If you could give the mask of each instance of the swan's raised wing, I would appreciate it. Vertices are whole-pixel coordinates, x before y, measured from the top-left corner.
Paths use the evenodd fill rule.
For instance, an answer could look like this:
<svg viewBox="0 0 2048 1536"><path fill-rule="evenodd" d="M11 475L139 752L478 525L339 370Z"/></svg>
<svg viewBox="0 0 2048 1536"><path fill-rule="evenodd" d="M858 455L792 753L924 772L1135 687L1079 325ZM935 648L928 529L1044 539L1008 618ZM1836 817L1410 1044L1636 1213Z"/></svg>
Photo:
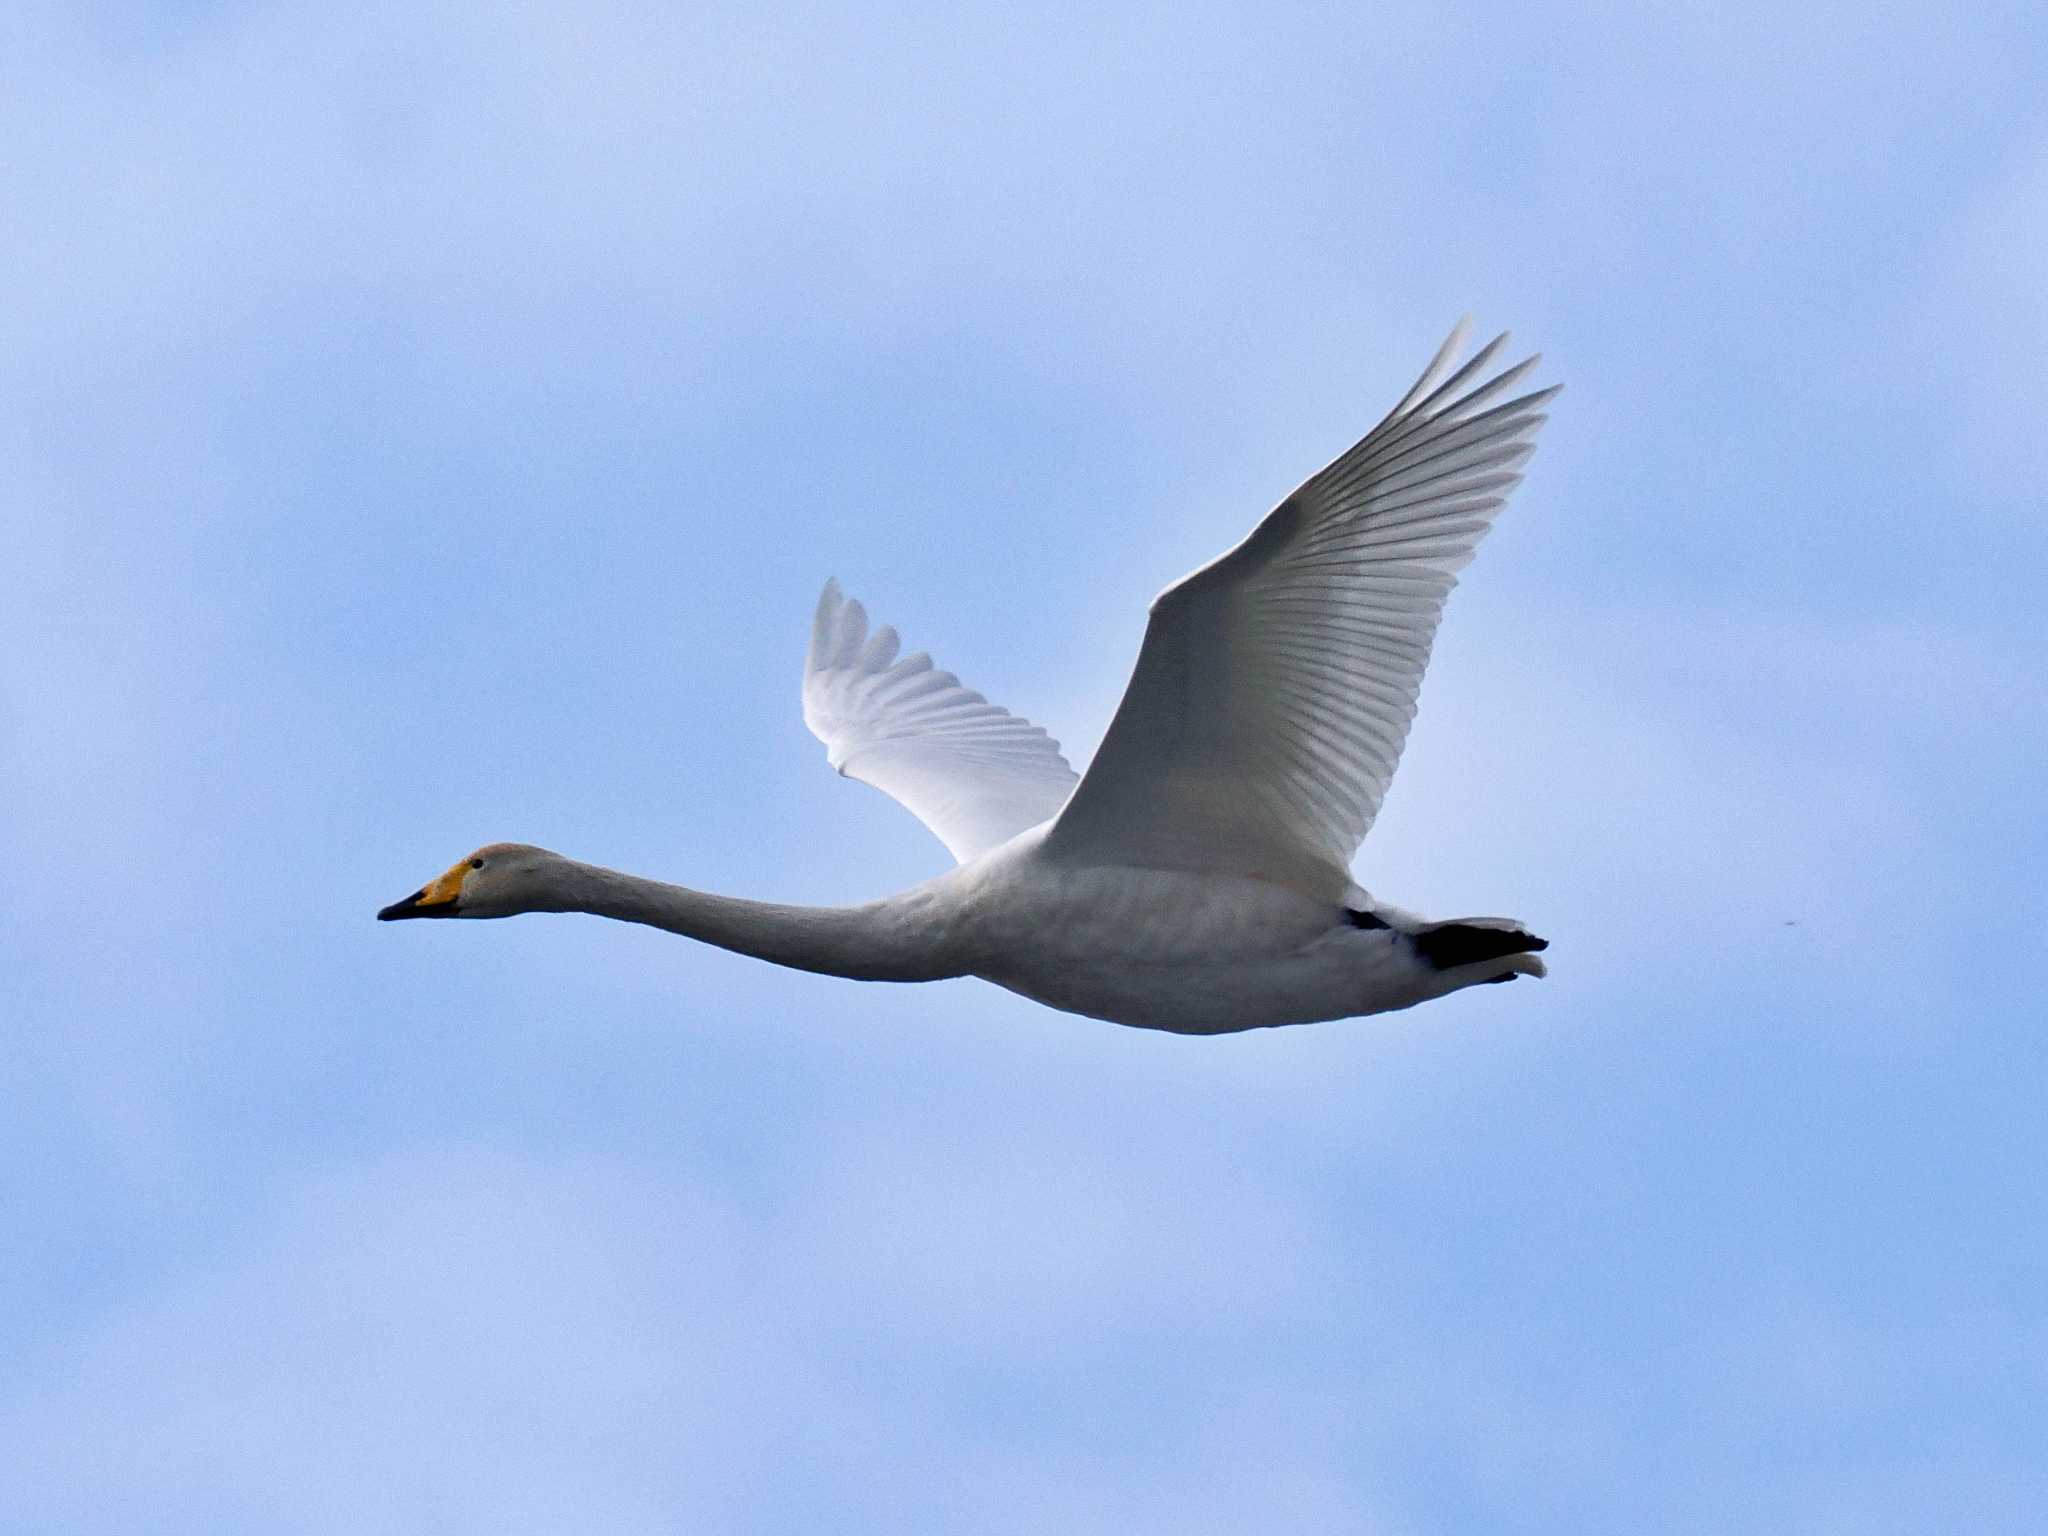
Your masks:
<svg viewBox="0 0 2048 1536"><path fill-rule="evenodd" d="M1055 815L1072 790L1077 777L1045 730L987 701L921 652L898 658L899 637L889 625L871 632L862 603L844 598L836 581L827 582L816 610L803 687L805 723L828 748L828 760L840 773L882 790L917 816L962 863Z"/></svg>
<svg viewBox="0 0 2048 1536"><path fill-rule="evenodd" d="M1378 811L1405 742L1445 597L1515 484L1555 388L1498 401L1537 363L1537 357L1487 377L1504 335L1452 372L1466 329L1462 322L1414 387L1374 431L1291 494L1237 547L1173 585L1156 598L1134 675L1094 762L1048 836L1045 852L1071 860L1252 875L1340 901L1349 887L1348 865Z"/></svg>

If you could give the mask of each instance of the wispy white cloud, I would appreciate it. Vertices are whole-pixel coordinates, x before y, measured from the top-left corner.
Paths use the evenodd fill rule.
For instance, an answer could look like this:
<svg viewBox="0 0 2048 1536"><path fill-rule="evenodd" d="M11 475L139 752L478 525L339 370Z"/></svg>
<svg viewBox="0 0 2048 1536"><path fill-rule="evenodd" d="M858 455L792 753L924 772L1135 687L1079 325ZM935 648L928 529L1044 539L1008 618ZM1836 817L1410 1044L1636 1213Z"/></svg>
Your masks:
<svg viewBox="0 0 2048 1536"><path fill-rule="evenodd" d="M1055 1476L1040 1459L1067 1437L1038 1416L1071 1411L1062 1377L1102 1370L1048 1344L1070 1323L1206 1339L1306 1302L1300 1280L1274 1275L1270 1242L1193 1242L1133 1171L1054 1147L1008 1149L1046 1155L931 1185L929 1157L868 1145L844 1174L828 1174L781 1223L766 1223L617 1163L541 1165L484 1152L440 1153L359 1170L301 1191L278 1225L86 1336L47 1351L41 1385L19 1395L4 1421L0 1508L44 1530L184 1529L275 1523L302 1530L547 1529L594 1520L621 1531L746 1524L762 1510L840 1511L852 1526L886 1525L890 1509L1020 1531L1055 1513L1078 1529L1231 1529L1263 1507L1337 1519L1336 1529L1371 1530L1355 1490L1296 1455L1182 1471L1180 1439L1279 1449L1270 1427L1237 1424L1238 1387L1221 1385L1213 1401L1158 1404L1172 1449L1151 1428L1120 1451L1083 1452ZM1224 1191L1232 1224L1270 1228L1271 1216ZM1301 1233L1280 1229L1290 1266L1321 1265ZM937 1362L961 1384L935 1389Z"/></svg>
<svg viewBox="0 0 2048 1536"><path fill-rule="evenodd" d="M2017 1484L1981 1430L1953 1437L1908 1464L1869 1443L1915 1382L1967 1390L1961 1359L1987 1364L1980 1325L1956 1318L1886 1339L1827 1302L1737 1280L1703 1299L1682 1342L1615 1320L1623 1368L1550 1354L1546 1315L1505 1294L1492 1303L1535 1331L1464 1331L1472 1314L1428 1295L1428 1271L1371 1251L1393 1232L1300 1192L1276 1166L1232 1174L1228 1140L1197 1146L1187 1184L1158 1177L1171 1146L1146 1129L1127 1150L1042 1127L903 1146L873 1125L767 1199L681 1187L664 1169L617 1158L536 1159L481 1149L422 1149L305 1184L216 1257L42 1348L0 1422L0 1514L38 1530L180 1530L286 1525L300 1530L551 1529L591 1519L622 1531L833 1521L846 1530L937 1524L999 1530L1236 1531L1286 1518L1359 1533L1431 1529L1441 1479L1477 1517L1532 1523L1662 1501L1710 1523L1738 1507L1870 1521L1847 1486L1820 1492L1791 1463L1739 1468L1802 1423L1827 1464L1887 1487L1913 1510L1982 1471L1981 1508L2004 1519ZM1673 1372L1695 1403L1678 1418L1643 1421L1628 1401L1632 1371ZM1623 1444L1656 1471L1616 1465Z"/></svg>
<svg viewBox="0 0 2048 1536"><path fill-rule="evenodd" d="M1992 176L1938 246L1936 288L1915 332L1923 362L1954 403L1945 441L1972 490L2015 515L2014 532L2035 552L2044 547L2039 508L2048 469L2041 425L2048 417L2048 260L2048 137L2035 137Z"/></svg>

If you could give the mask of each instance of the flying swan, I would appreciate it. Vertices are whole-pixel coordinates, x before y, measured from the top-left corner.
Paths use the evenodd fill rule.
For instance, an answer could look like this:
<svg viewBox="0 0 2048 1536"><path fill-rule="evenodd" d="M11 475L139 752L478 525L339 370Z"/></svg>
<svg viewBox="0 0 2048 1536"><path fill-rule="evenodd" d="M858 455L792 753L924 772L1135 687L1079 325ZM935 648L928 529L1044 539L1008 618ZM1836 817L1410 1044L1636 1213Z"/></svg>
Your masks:
<svg viewBox="0 0 2048 1536"><path fill-rule="evenodd" d="M1445 597L1518 480L1556 386L1506 398L1539 358L1489 374L1505 334L1452 370L1467 333L1462 321L1412 389L1373 431L1285 499L1236 547L1166 589L1154 602L1133 677L1088 773L1078 777L1046 731L988 702L921 653L899 657L899 638L828 581L816 610L803 685L804 717L839 773L877 787L915 814L952 852L958 867L902 893L855 907L801 907L730 898L615 872L524 844L489 844L377 916L384 920L574 911L645 924L789 967L865 980L910 982L973 975L1058 1009L1138 1027L1205 1035L1396 1010L1476 984L1545 975L1542 940L1506 918L1430 922L1373 898L1348 873L1401 755Z"/></svg>

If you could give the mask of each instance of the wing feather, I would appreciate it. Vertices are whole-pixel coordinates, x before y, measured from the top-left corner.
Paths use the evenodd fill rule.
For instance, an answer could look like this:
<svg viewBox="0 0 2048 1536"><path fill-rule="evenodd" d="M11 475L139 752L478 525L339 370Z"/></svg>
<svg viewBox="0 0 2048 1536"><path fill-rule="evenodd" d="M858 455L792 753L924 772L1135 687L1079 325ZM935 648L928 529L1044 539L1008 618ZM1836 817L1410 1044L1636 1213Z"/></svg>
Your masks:
<svg viewBox="0 0 2048 1536"><path fill-rule="evenodd" d="M962 864L1057 813L1077 778L1046 731L991 703L921 652L899 658L900 638L890 625L870 631L866 610L828 581L815 614L803 688L804 721L827 748L828 761L839 773L881 789L919 818Z"/></svg>
<svg viewBox="0 0 2048 1536"><path fill-rule="evenodd" d="M1156 599L1133 677L1102 747L1047 838L1047 854L1079 861L1249 874L1341 900L1350 887L1348 865L1379 810L1405 744L1444 600L1520 477L1555 387L1506 398L1540 360L1533 356L1487 376L1508 338L1503 334L1453 369L1466 337L1462 321L1412 388L1374 430L1286 498L1235 548L1170 587Z"/></svg>

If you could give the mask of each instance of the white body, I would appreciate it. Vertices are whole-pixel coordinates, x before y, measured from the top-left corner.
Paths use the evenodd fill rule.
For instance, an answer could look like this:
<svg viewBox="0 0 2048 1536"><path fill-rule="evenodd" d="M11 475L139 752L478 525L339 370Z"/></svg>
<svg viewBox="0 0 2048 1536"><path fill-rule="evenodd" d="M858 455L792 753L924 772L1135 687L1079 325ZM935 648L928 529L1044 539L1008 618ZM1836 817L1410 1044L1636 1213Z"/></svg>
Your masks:
<svg viewBox="0 0 2048 1536"><path fill-rule="evenodd" d="M909 894L909 916L949 935L947 969L980 977L1054 1008L1129 1025L1192 1034L1214 1034L1270 1025L1323 1021L1406 1007L1468 984L1472 977L1435 969L1418 958L1400 927L1360 929L1346 913L1372 907L1362 892L1345 908L1254 878L1113 866L1068 865L1044 856L1044 826ZM1541 974L1541 960L1523 955L1526 973Z"/></svg>
<svg viewBox="0 0 2048 1536"><path fill-rule="evenodd" d="M805 908L738 900L604 870L521 844L486 847L380 917L503 916L532 911L579 911L648 924L784 965L867 980L915 981L974 975L1053 1007L1129 1025L1201 1035L1402 1009L1468 985L1543 975L1542 942L1505 918L1431 923L1373 901L1350 877L1349 862L1373 822L1404 745L1444 599L1516 482L1554 388L1495 403L1537 360L1485 375L1505 336L1453 370L1463 326L1376 429L1280 503L1241 544L1159 595L1131 683L1087 776L1077 776L1047 732L986 701L921 653L900 658L897 635L828 583L818 607L804 679L804 713L838 771L881 788L921 818L960 862L949 874L859 908Z"/></svg>

